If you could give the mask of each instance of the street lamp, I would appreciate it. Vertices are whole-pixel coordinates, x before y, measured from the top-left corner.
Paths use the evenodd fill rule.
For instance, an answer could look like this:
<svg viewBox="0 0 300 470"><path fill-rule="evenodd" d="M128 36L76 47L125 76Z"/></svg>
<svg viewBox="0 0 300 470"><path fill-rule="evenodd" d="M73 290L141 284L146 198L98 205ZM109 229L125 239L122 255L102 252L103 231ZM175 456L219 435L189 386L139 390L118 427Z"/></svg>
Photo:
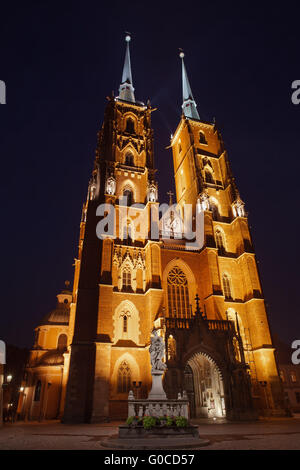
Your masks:
<svg viewBox="0 0 300 470"><path fill-rule="evenodd" d="M7 383L10 383L12 379L12 375L11 374L7 375L7 379L6 377Z"/></svg>

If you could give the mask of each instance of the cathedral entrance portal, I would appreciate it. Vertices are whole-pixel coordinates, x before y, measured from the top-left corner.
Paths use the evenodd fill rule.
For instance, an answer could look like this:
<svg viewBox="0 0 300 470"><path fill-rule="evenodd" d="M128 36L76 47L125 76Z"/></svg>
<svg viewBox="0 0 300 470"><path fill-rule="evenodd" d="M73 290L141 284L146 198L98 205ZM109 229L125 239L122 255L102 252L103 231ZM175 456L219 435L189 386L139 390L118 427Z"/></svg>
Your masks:
<svg viewBox="0 0 300 470"><path fill-rule="evenodd" d="M224 389L222 377L215 363L207 356L201 353L197 353L187 362L184 373L185 383L185 389L187 392L190 402L190 409L191 417L198 418L207 418L224 417L226 416L224 396Z"/></svg>

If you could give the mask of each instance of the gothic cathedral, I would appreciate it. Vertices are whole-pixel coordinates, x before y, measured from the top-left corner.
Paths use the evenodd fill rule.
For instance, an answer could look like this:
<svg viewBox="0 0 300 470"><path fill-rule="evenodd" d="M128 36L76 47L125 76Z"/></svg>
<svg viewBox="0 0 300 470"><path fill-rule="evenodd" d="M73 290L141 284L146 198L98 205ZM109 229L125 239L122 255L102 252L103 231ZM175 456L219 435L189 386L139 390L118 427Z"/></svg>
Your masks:
<svg viewBox="0 0 300 470"><path fill-rule="evenodd" d="M135 99L130 60L129 43L130 37L126 35L126 51L122 80L117 97L109 96L102 127L98 135L95 161L80 225L79 250L75 265L73 289L66 288L59 294L57 307L44 318L36 329L35 339L24 381L25 392L19 405L20 415L29 419L44 419L59 418L66 422L95 422L126 417L128 392L132 390L136 398L146 398L151 387L149 348L151 333L154 327L165 340L167 370L164 377L164 388L169 398L176 398L178 393L185 390L189 398L191 417L249 419L261 414L282 414L282 394L256 260L249 230L247 214L234 179L220 133L215 124L201 120L189 83L182 53L182 78L183 94L182 117L171 139L177 204L170 206L177 209L168 211L160 218L151 122L152 107ZM193 227L199 213L202 218L203 244L193 246L183 235L182 224L186 207L190 207L189 216ZM113 231L99 238L98 223L110 214L113 218Z"/></svg>

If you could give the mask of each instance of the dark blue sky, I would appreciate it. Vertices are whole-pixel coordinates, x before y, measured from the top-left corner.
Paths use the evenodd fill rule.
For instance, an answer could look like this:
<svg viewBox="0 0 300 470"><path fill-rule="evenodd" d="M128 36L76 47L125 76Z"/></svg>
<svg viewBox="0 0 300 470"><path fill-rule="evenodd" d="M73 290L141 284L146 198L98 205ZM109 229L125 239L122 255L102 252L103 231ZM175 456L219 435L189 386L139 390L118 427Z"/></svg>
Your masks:
<svg viewBox="0 0 300 470"><path fill-rule="evenodd" d="M299 135L300 107L291 103L291 82L300 78L299 43L300 36L299 19L300 10L296 3L236 2L144 2L83 2L27 1L2 4L0 36L0 79L7 83L7 105L0 107L1 198L2 205L1 244L2 249L0 338L20 346L31 346L34 327L45 313L55 306L55 295L66 279L73 279L73 261L77 253L79 223L93 161L97 130L101 125L107 96L113 89L116 93L120 82L125 49L124 31L132 32L131 53L136 98L145 101L149 98L158 110L152 115L155 134L155 160L159 173L160 202L166 199L165 193L173 186L173 170L170 150L165 150L181 116L181 73L178 47L185 49L188 74L201 118L208 121L215 118L222 133L239 189L248 211L272 327L287 341L300 337L299 292L299 253L297 246L299 235Z"/></svg>

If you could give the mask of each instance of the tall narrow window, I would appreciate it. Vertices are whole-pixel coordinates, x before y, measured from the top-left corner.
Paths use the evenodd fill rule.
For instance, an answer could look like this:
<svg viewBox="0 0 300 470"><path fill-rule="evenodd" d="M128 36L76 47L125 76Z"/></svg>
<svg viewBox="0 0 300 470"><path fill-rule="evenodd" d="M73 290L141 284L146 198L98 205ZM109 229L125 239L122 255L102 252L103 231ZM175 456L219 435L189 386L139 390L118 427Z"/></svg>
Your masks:
<svg viewBox="0 0 300 470"><path fill-rule="evenodd" d="M130 289L131 287L131 271L129 267L126 267L123 269L122 278L123 289Z"/></svg>
<svg viewBox="0 0 300 470"><path fill-rule="evenodd" d="M177 266L176 266L169 272L167 280L168 302L168 311L170 317L188 318L190 317L189 298L188 285L186 277L182 270Z"/></svg>
<svg viewBox="0 0 300 470"><path fill-rule="evenodd" d="M34 400L35 401L40 401L41 391L42 385L40 380L38 380L35 387Z"/></svg>
<svg viewBox="0 0 300 470"><path fill-rule="evenodd" d="M129 166L133 166L134 165L134 161L133 156L131 153L127 153L125 159L125 164Z"/></svg>
<svg viewBox="0 0 300 470"><path fill-rule="evenodd" d="M127 333L128 325L128 319L126 315L124 315L123 320L123 332L126 333Z"/></svg>
<svg viewBox="0 0 300 470"><path fill-rule="evenodd" d="M129 134L134 134L135 132L134 121L130 118L128 118L126 122L126 132L131 133Z"/></svg>
<svg viewBox="0 0 300 470"><path fill-rule="evenodd" d="M133 203L133 192L129 189L125 189L123 192L123 199L125 199L123 203L123 205L131 206Z"/></svg>
<svg viewBox="0 0 300 470"><path fill-rule="evenodd" d="M224 274L222 279L223 281L223 290L225 298L232 298L231 288L230 284L230 280L227 274Z"/></svg>
<svg viewBox="0 0 300 470"><path fill-rule="evenodd" d="M127 362L123 361L120 366L118 370L117 387L118 393L127 393L130 391L131 387L131 371L129 366Z"/></svg>

